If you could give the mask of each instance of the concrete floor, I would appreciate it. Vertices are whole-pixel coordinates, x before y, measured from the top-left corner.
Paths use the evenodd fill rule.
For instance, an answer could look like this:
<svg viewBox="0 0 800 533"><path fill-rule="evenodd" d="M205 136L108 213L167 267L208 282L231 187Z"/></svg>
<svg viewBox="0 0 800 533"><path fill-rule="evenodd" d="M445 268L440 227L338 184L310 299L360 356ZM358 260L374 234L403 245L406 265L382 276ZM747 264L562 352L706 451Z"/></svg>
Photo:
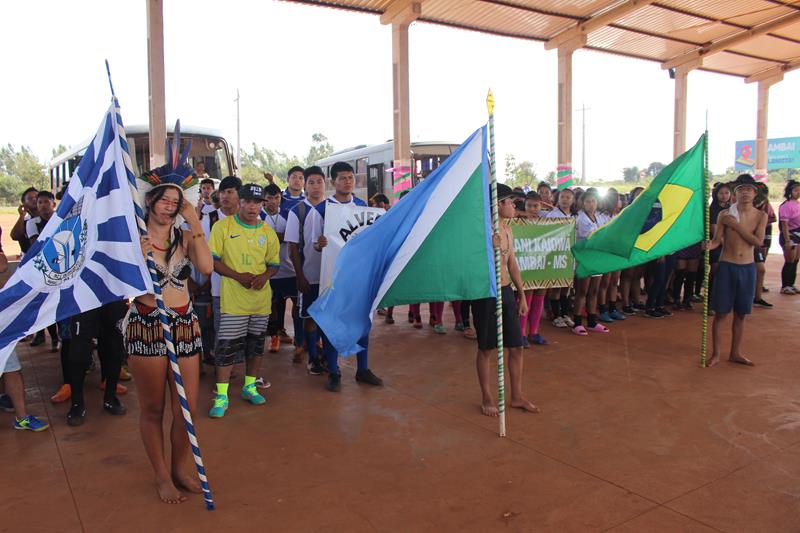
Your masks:
<svg viewBox="0 0 800 533"><path fill-rule="evenodd" d="M475 345L452 331L452 313L447 309L448 335L438 336L429 327L419 332L403 321L405 308L398 309L397 325L378 324L373 332L371 366L387 383L383 390L356 385L351 361L346 362L341 394L324 391L324 377L308 376L301 365L292 365L290 347L266 357L264 375L273 383L266 406L252 407L238 398L239 382L232 385L232 405L224 420L209 420L203 407L197 421L198 434L218 510L207 513L198 495L175 507L159 503L152 482L152 473L139 438L135 380L124 399L131 412L117 419L102 413L97 371L87 379L88 412L86 425L72 429L65 424L66 404L55 406L46 401L60 383L58 354L21 347L30 412L50 418L52 430L39 434L11 431L12 415L0 413L0 531L342 531L800 531L800 372L796 327L800 313L800 298L776 294L781 258L770 255L767 299L777 304L773 310L757 309L748 321L744 347L757 366L753 369L723 362L714 369L699 369L700 311L678 313L671 319L653 320L637 317L612 326L612 334L580 338L545 324L541 331L553 344L526 351L525 390L544 412L536 416L512 410L507 416L508 438L498 438L496 420L480 416L474 362ZM211 375L204 377L203 390L211 390Z"/></svg>

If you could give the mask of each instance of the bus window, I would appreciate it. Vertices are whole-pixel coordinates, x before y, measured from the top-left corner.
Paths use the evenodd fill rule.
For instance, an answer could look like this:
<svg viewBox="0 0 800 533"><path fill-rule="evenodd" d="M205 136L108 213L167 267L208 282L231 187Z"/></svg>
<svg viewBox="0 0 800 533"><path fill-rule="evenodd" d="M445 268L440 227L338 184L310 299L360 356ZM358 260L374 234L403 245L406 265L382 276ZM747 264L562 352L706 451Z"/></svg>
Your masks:
<svg viewBox="0 0 800 533"><path fill-rule="evenodd" d="M368 186L367 171L367 158L362 158L357 160L356 159L355 170L355 190L360 191L365 200L375 193L371 193Z"/></svg>

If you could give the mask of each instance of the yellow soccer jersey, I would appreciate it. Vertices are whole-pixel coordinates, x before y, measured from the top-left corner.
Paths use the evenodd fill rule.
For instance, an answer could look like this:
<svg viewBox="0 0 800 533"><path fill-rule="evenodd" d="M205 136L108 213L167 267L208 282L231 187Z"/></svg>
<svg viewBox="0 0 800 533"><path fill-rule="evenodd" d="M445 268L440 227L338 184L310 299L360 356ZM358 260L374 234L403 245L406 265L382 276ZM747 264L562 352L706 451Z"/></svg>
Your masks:
<svg viewBox="0 0 800 533"><path fill-rule="evenodd" d="M280 264L280 245L276 234L273 229L261 221L256 225L247 225L239 219L238 214L221 219L213 226L209 241L209 247L214 258L220 260L228 267L238 272L245 272L257 275L264 273L269 267L278 268ZM268 281L261 290L248 289L232 278L222 276L221 291L221 313L238 315L271 314L271 289Z"/></svg>

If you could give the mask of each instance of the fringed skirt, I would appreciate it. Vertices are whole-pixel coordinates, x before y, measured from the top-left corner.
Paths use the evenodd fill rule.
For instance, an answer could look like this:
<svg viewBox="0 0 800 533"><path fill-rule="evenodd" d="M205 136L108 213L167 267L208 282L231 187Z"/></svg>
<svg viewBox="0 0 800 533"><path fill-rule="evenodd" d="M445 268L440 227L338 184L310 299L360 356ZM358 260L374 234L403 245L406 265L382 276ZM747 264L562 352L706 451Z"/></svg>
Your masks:
<svg viewBox="0 0 800 533"><path fill-rule="evenodd" d="M167 355L167 349L163 334L163 328L158 308L146 306L134 301L123 323L124 339L128 356L158 357ZM197 317L190 303L185 306L174 309L167 308L171 334L177 357L189 357L202 354L202 341Z"/></svg>

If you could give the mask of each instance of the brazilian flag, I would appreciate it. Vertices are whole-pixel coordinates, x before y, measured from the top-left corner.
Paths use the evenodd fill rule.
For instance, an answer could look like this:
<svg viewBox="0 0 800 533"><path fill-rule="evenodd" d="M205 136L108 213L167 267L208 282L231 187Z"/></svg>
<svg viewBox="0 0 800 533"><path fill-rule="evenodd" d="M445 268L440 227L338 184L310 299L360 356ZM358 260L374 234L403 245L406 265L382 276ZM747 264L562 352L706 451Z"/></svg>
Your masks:
<svg viewBox="0 0 800 533"><path fill-rule="evenodd" d="M705 234L704 221L706 202L706 170L705 160L707 139L705 133L693 147L662 170L647 189L643 192L611 222L599 229L588 238L578 242L571 248L577 262L577 277L581 278L628 268L648 262L685 248L702 240Z"/></svg>

